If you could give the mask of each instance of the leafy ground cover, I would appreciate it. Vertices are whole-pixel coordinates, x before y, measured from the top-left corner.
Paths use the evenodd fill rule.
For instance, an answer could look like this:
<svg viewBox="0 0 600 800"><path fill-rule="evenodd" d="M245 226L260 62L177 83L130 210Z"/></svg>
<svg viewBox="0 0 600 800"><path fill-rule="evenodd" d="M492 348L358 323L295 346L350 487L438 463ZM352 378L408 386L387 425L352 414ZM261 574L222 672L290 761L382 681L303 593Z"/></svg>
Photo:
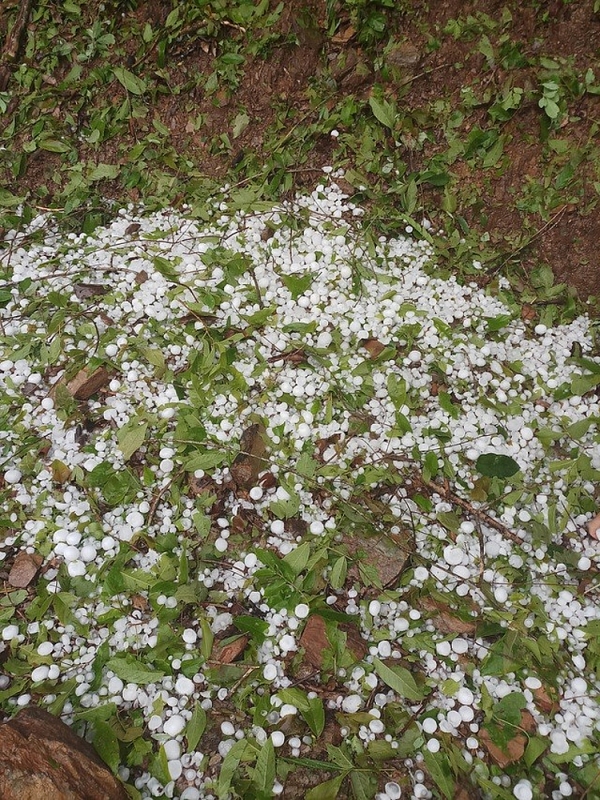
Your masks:
<svg viewBox="0 0 600 800"><path fill-rule="evenodd" d="M597 54L600 43L600 17L596 2L506 3L500 8L491 2L400 3L358 0L255 4L247 0L211 3L116 3L34 3L21 57L13 64L10 82L0 97L1 126L2 206L8 211L24 200L29 206L52 207L74 215L74 226L92 228L104 215L106 197L144 202L158 208L186 201L201 213L211 201L215 176L237 186L241 202L247 202L247 191L269 201L301 186L313 187L324 164L346 166L347 191L371 206L375 223L392 233L402 231L408 216L420 222L423 211L448 237L438 243L444 265L455 271L470 264L469 252L478 251L491 283L498 271L527 285L529 269L545 262L584 297L597 294L598 176ZM16 17L18 3L7 2L0 29L9 29ZM552 305L556 296L543 297L548 286L531 286L536 297ZM3 224L9 228L18 223L9 213Z"/></svg>
<svg viewBox="0 0 600 800"><path fill-rule="evenodd" d="M583 530L598 504L598 328L576 296L596 293L598 163L593 50L599 27L595 3L490 6L352 3L287 5L240 2L231 4L34 5L23 52L0 99L4 109L1 286L2 495L0 704L7 714L39 702L74 725L127 784L131 797L414 797L592 797L598 795L598 546Z"/></svg>
<svg viewBox="0 0 600 800"><path fill-rule="evenodd" d="M414 797L470 795L470 785L492 797L564 796L593 791L598 775L598 546L580 530L596 503L600 361L589 357L594 335L585 316L555 327L523 320L507 284L497 298L470 284L435 277L432 250L416 239L372 239L336 185L325 182L307 197L272 210L219 213L209 226L168 211L146 217L123 211L109 227L69 237L42 225L40 242L30 241L33 228L9 238L2 369L5 524L10 530L1 552L12 566L9 587L45 564L34 591L10 587L2 601L3 681L0 697L8 710L39 701L86 732L108 764L130 782L133 797L162 795L268 797L286 790L289 797L395 797L401 789Z"/></svg>

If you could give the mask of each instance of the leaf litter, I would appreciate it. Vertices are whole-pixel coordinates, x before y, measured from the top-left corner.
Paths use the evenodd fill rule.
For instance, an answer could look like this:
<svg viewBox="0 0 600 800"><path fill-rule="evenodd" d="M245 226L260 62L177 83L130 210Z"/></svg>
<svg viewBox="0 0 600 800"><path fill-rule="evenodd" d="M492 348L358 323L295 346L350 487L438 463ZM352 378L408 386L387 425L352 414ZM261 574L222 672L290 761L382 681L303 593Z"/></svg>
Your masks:
<svg viewBox="0 0 600 800"><path fill-rule="evenodd" d="M127 784L132 797L261 797L281 795L291 771L316 764L310 797L335 797L345 784L355 797L452 796L468 783L493 796L522 798L587 789L597 779L600 609L597 594L598 544L583 530L596 508L600 472L598 375L593 326L585 316L552 328L527 320L503 279L496 297L473 284L436 278L434 250L407 233L394 239L375 238L330 175L310 193L273 208L240 211L227 187L208 224L171 210L147 215L130 206L93 234L63 234L50 217L37 217L22 234L8 232L0 261L3 289L1 356L3 512L2 568L29 561L32 572L10 584L0 607L0 702L7 713L37 702L86 735Z"/></svg>

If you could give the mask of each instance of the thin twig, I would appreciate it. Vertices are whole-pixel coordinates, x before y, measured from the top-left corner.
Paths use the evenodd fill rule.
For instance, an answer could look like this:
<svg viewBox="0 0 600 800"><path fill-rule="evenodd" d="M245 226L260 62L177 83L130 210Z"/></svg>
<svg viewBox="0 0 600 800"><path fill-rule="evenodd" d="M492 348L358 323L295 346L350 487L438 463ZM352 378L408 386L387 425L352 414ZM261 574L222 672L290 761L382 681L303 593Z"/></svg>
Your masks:
<svg viewBox="0 0 600 800"><path fill-rule="evenodd" d="M450 503L458 506L482 522L500 533L507 538L516 543L523 544L522 539L500 522L485 512L474 507L471 503L454 493L449 487L429 481L422 481L423 484L429 491L437 493Z"/></svg>
<svg viewBox="0 0 600 800"><path fill-rule="evenodd" d="M488 279L490 279L506 265L511 260L517 255L528 247L538 238L556 225L565 212L569 208L569 204L565 204L538 230L524 243L509 254L500 264L500 265L488 271Z"/></svg>

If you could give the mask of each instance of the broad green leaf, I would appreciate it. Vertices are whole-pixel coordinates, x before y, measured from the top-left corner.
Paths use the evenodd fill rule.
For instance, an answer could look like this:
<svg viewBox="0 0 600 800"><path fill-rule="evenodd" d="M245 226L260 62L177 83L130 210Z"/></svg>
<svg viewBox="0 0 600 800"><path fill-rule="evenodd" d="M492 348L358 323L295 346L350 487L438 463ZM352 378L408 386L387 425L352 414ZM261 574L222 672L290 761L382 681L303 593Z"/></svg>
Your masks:
<svg viewBox="0 0 600 800"><path fill-rule="evenodd" d="M534 736L529 739L523 758L526 764L529 768L548 748L549 742L548 737Z"/></svg>
<svg viewBox="0 0 600 800"><path fill-rule="evenodd" d="M571 383L571 389L574 395L582 396L599 384L600 384L600 374L588 375L574 377Z"/></svg>
<svg viewBox="0 0 600 800"><path fill-rule="evenodd" d="M276 775L276 761L274 745L272 739L268 738L261 748L254 768L253 777L253 784L260 793L271 793Z"/></svg>
<svg viewBox="0 0 600 800"><path fill-rule="evenodd" d="M195 453L186 458L184 462L184 468L191 473L197 470L204 470L208 471L222 464L226 457L226 453L219 450L213 450L203 453Z"/></svg>
<svg viewBox="0 0 600 800"><path fill-rule="evenodd" d="M305 800L335 800L348 773L345 772L329 780L319 784L307 792L305 796Z"/></svg>
<svg viewBox="0 0 600 800"><path fill-rule="evenodd" d="M350 780L355 800L371 800L375 795L377 788L377 776L374 772L353 770L350 774Z"/></svg>
<svg viewBox="0 0 600 800"><path fill-rule="evenodd" d="M510 457L502 454L486 453L478 457L476 464L476 469L483 475L490 477L508 478L514 475L520 470L518 463Z"/></svg>
<svg viewBox="0 0 600 800"><path fill-rule="evenodd" d="M335 765L344 770L350 770L354 768L354 764L343 748L332 745L327 745L327 750L329 758Z"/></svg>
<svg viewBox="0 0 600 800"><path fill-rule="evenodd" d="M311 550L310 544L308 542L304 542L289 553L285 555L283 560L293 569L295 575L299 575L306 567L310 556Z"/></svg>
<svg viewBox="0 0 600 800"><path fill-rule="evenodd" d="M193 752L196 748L205 730L207 721L207 716L205 711L199 703L196 703L190 720L187 725L185 734L187 739L187 752Z"/></svg>
<svg viewBox="0 0 600 800"><path fill-rule="evenodd" d="M141 446L144 442L148 426L148 422L135 415L125 425L118 430L117 435L117 440L125 461L128 461L131 457Z"/></svg>
<svg viewBox="0 0 600 800"><path fill-rule="evenodd" d="M111 180L116 178L119 173L119 167L116 165L101 163L94 168L89 177L89 180L96 181L106 179Z"/></svg>
<svg viewBox="0 0 600 800"><path fill-rule="evenodd" d="M107 661L106 665L107 669L112 670L121 680L139 685L143 685L159 681L165 675L164 671L157 669L153 669L142 662L137 660L132 656L115 657Z"/></svg>
<svg viewBox="0 0 600 800"><path fill-rule="evenodd" d="M281 275L281 279L283 283L290 292L294 300L295 300L307 291L313 283L314 277L310 272L299 275L295 274L285 275Z"/></svg>
<svg viewBox="0 0 600 800"><path fill-rule="evenodd" d="M40 149L50 152L59 153L65 153L70 151L71 147L67 143L56 140L50 139L38 141L38 145Z"/></svg>
<svg viewBox="0 0 600 800"><path fill-rule="evenodd" d="M391 688L401 697L417 702L423 700L425 694L417 685L413 677L408 670L399 665L389 667L377 658L373 658L373 664L376 672L383 682Z"/></svg>
<svg viewBox="0 0 600 800"><path fill-rule="evenodd" d="M240 762L247 748L250 746L246 740L240 740L235 743L224 758L219 774L217 785L217 796L219 800L225 800L229 795L232 780L238 768Z"/></svg>
<svg viewBox="0 0 600 800"><path fill-rule="evenodd" d="M347 573L347 560L345 556L340 556L333 565L330 576L330 583L332 587L337 590L341 589L344 585Z"/></svg>
<svg viewBox="0 0 600 800"><path fill-rule="evenodd" d="M426 749L423 753L426 766L432 778L447 800L453 800L456 795L454 778L446 755L440 751L433 753Z"/></svg>
<svg viewBox="0 0 600 800"><path fill-rule="evenodd" d="M94 723L93 746L98 754L114 774L117 774L120 763L120 756L118 739L112 727L106 722L98 720Z"/></svg>
<svg viewBox="0 0 600 800"><path fill-rule="evenodd" d="M325 714L322 700L317 697L308 699L308 709L301 711L302 715L314 736L318 738L324 730L325 722Z"/></svg>
<svg viewBox="0 0 600 800"><path fill-rule="evenodd" d="M373 96L369 98L369 104L376 119L391 130L394 129L396 121L396 111L394 105L385 100L379 100Z"/></svg>
<svg viewBox="0 0 600 800"><path fill-rule="evenodd" d="M206 662L209 660L211 656L214 639L214 635L209 622L204 616L200 620L200 624L202 635L200 646L201 653Z"/></svg>
<svg viewBox="0 0 600 800"><path fill-rule="evenodd" d="M146 91L147 87L144 81L128 70L122 67L114 67L113 70L115 76L125 89L135 95L141 95Z"/></svg>
<svg viewBox="0 0 600 800"><path fill-rule="evenodd" d="M239 112L236 116L233 121L232 130L234 140L237 139L250 123L250 119L248 115L244 112Z"/></svg>
<svg viewBox="0 0 600 800"><path fill-rule="evenodd" d="M519 692L513 692L500 699L493 707L493 712L496 719L515 727L519 725L521 720L521 711L526 705L526 700L523 694Z"/></svg>

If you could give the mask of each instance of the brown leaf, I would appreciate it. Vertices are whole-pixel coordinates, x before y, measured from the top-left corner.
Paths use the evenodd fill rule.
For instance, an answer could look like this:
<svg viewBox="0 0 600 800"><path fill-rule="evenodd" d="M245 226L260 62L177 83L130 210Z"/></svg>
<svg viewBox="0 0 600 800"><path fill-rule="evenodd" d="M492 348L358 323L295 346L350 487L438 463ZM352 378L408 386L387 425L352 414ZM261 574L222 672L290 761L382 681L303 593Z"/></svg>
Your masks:
<svg viewBox="0 0 600 800"><path fill-rule="evenodd" d="M456 633L473 635L476 630L476 622L463 620L453 614L450 607L430 597L423 597L420 601L420 606L432 614L430 621L438 632L445 634L451 634Z"/></svg>
<svg viewBox="0 0 600 800"><path fill-rule="evenodd" d="M535 319L537 315L534 307L528 304L523 304L521 310L521 318L524 320L531 320Z"/></svg>
<svg viewBox="0 0 600 800"><path fill-rule="evenodd" d="M487 751L491 759L502 769L506 768L510 764L520 760L524 753L527 742L527 737L522 733L517 733L514 738L509 741L505 752L492 741L490 735L486 729L481 729L479 733L479 738L482 745Z"/></svg>
<svg viewBox="0 0 600 800"><path fill-rule="evenodd" d="M141 285L147 281L149 276L148 277L148 273L144 270L141 270L136 274L134 279L136 283L136 284Z"/></svg>
<svg viewBox="0 0 600 800"><path fill-rule="evenodd" d="M545 687L542 686L532 691L536 705L543 713L552 714L558 710L558 703L551 699Z"/></svg>
<svg viewBox="0 0 600 800"><path fill-rule="evenodd" d="M148 600L142 595L138 594L134 594L131 598L131 604L134 609L140 611L144 613L150 611L150 606Z"/></svg>
<svg viewBox="0 0 600 800"><path fill-rule="evenodd" d="M240 442L240 452L236 457L231 467L231 473L238 486L249 489L256 485L260 472L264 471L268 463L265 457L266 449L265 439L266 431L262 424L258 423L250 426L243 432Z"/></svg>
<svg viewBox="0 0 600 800"><path fill-rule="evenodd" d="M219 648L216 648L216 652L212 655L214 660L222 664L228 664L232 663L242 655L249 641L249 637L244 634L233 641Z"/></svg>
<svg viewBox="0 0 600 800"><path fill-rule="evenodd" d="M391 540L389 536L382 535L362 538L358 537L348 537L344 542L351 556L362 554L360 558L362 562L370 565L376 569L381 585L386 586L394 582L402 573L411 554L414 550L414 543L411 535L407 532L402 538L398 535L398 544ZM354 563L349 570L349 577L360 580L358 566Z"/></svg>
<svg viewBox="0 0 600 800"><path fill-rule="evenodd" d="M313 667L320 669L323 663L323 653L331 647L327 636L325 620L320 616L315 614L310 616L300 638L300 644L304 651L304 661L310 663ZM367 647L357 628L351 623L340 623L338 626L341 631L346 634L346 647L358 661L367 654Z"/></svg>
<svg viewBox="0 0 600 800"><path fill-rule="evenodd" d="M335 44L344 44L351 40L356 34L356 29L352 26L348 26L343 30L338 32L332 37L331 41Z"/></svg>
<svg viewBox="0 0 600 800"><path fill-rule="evenodd" d="M67 389L74 398L78 400L87 400L109 382L110 378L108 371L104 367L100 367L90 374L86 367L80 371L67 385Z"/></svg>
<svg viewBox="0 0 600 800"><path fill-rule="evenodd" d="M25 588L29 586L35 578L41 566L43 559L39 554L29 554L21 550L16 557L9 574L8 579L8 583L15 588Z"/></svg>
<svg viewBox="0 0 600 800"><path fill-rule="evenodd" d="M520 760L524 753L528 740L527 734L532 734L537 728L536 722L531 714L526 710L521 713L520 729L508 743L505 751L493 743L489 734L485 728L480 731L479 736L481 743L488 752L491 758L503 769L510 764Z"/></svg>
<svg viewBox="0 0 600 800"><path fill-rule="evenodd" d="M587 523L587 529L590 536L595 539L599 539L600 523L600 513Z"/></svg>
<svg viewBox="0 0 600 800"><path fill-rule="evenodd" d="M369 356L373 359L377 358L385 349L386 345L383 344L378 340L374 338L362 339L360 345L367 350L369 354Z"/></svg>
<svg viewBox="0 0 600 800"><path fill-rule="evenodd" d="M90 297L105 295L109 290L107 285L80 283L74 286L73 291L77 298L81 300L92 298Z"/></svg>
<svg viewBox="0 0 600 800"><path fill-rule="evenodd" d="M55 459L51 464L52 478L53 481L58 484L63 484L67 482L71 475L71 469L67 465L60 461Z"/></svg>

